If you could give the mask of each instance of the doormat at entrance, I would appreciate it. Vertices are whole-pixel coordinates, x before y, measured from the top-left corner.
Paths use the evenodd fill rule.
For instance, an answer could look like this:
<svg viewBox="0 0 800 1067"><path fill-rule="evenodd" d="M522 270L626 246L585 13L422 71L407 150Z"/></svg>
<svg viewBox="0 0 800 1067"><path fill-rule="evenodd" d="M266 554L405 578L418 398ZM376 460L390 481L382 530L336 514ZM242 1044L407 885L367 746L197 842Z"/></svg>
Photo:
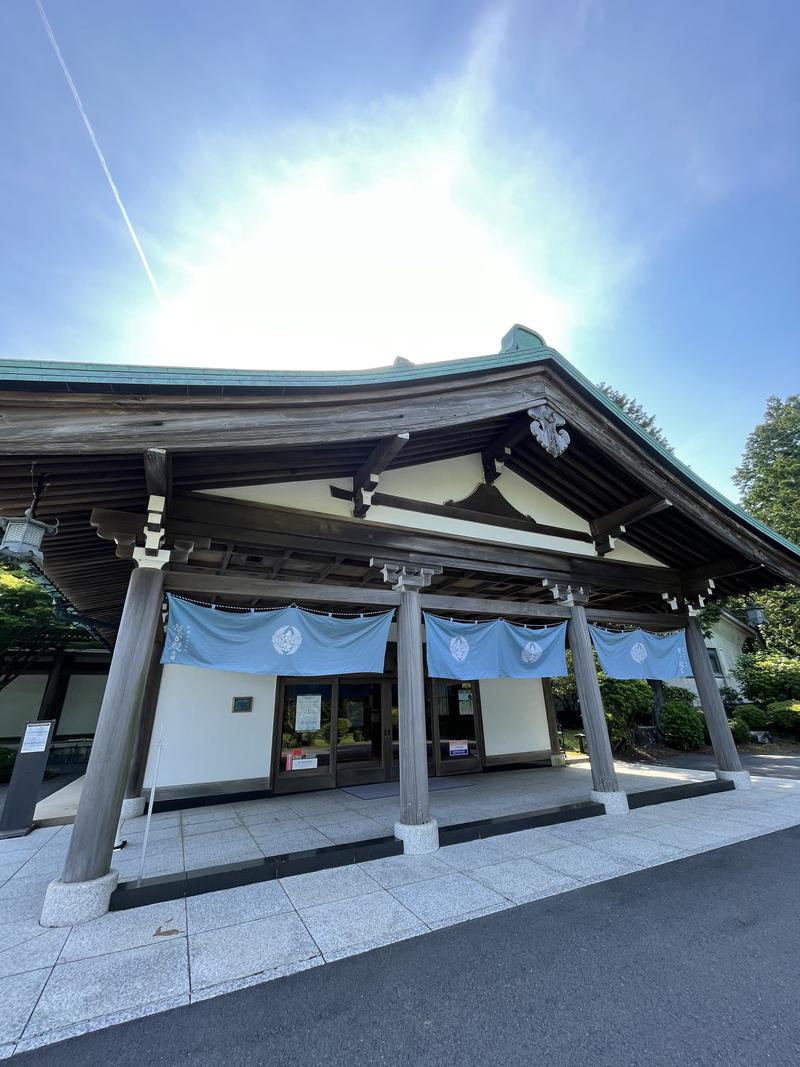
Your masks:
<svg viewBox="0 0 800 1067"><path fill-rule="evenodd" d="M400 792L399 782L386 782L341 788L341 791L355 796L361 799L377 799L395 796L399 796ZM429 779L429 790L432 791L471 787L476 783L455 779L449 778L435 778Z"/></svg>

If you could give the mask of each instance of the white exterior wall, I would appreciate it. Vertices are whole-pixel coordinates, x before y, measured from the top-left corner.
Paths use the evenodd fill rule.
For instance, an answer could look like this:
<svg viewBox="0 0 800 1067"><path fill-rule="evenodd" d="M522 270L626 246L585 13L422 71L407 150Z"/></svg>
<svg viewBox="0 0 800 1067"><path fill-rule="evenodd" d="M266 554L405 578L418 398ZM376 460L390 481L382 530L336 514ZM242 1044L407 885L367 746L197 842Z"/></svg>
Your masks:
<svg viewBox="0 0 800 1067"><path fill-rule="evenodd" d="M69 680L59 724L57 737L64 734L94 734L107 679L107 675L90 675L72 674Z"/></svg>
<svg viewBox="0 0 800 1067"><path fill-rule="evenodd" d="M517 753L551 751L551 746L542 683L541 679L520 679L498 678L479 681L485 751L486 757Z"/></svg>
<svg viewBox="0 0 800 1067"><path fill-rule="evenodd" d="M380 477L379 492L437 504L466 498L484 480L479 453L385 472ZM543 548L576 555L595 556L593 544L516 530L380 506L372 506L363 521L398 526L514 545ZM331 497L330 485L352 492L352 482L348 479L328 479L206 490L208 494L238 500L279 506L344 517L352 517L352 503ZM513 472L506 470L494 484L514 507L537 522L589 533L589 523ZM659 561L618 540L616 548L604 558L614 561L663 566Z"/></svg>
<svg viewBox="0 0 800 1067"><path fill-rule="evenodd" d="M267 786L270 773L276 682L276 677L165 664L163 670L149 755L144 781L145 788L151 785L157 743L163 727L163 747L157 788L262 778ZM253 696L253 710L248 713L233 713L231 709L234 696Z"/></svg>
<svg viewBox="0 0 800 1067"><path fill-rule="evenodd" d="M22 674L0 690L0 737L21 737L26 722L36 720L48 678L48 674Z"/></svg>

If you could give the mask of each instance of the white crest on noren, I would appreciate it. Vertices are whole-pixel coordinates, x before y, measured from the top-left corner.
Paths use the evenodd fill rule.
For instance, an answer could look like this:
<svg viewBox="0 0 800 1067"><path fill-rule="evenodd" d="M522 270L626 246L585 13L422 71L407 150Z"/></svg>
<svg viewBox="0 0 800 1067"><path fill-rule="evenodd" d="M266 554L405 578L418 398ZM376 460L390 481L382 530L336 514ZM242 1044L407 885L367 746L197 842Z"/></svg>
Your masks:
<svg viewBox="0 0 800 1067"><path fill-rule="evenodd" d="M632 659L639 664L643 663L648 657L648 651L642 642L636 642L632 647L630 653Z"/></svg>
<svg viewBox="0 0 800 1067"><path fill-rule="evenodd" d="M543 652L541 645L534 641L528 641L521 650L521 657L524 662L530 664L534 663L542 656Z"/></svg>
<svg viewBox="0 0 800 1067"><path fill-rule="evenodd" d="M303 638L301 633L297 627L290 625L278 628L272 635L272 644L276 651L281 655L293 655L299 648L302 643Z"/></svg>
<svg viewBox="0 0 800 1067"><path fill-rule="evenodd" d="M461 636L457 636L452 638L449 646L451 655L457 662L463 662L466 658L470 649L470 645L466 638Z"/></svg>

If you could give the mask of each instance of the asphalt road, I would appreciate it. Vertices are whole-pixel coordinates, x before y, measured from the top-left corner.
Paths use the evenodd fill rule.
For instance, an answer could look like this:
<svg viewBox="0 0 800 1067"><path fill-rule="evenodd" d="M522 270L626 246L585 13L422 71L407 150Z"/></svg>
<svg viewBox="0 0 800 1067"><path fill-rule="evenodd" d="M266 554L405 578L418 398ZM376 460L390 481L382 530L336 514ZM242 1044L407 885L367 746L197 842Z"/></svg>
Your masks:
<svg viewBox="0 0 800 1067"><path fill-rule="evenodd" d="M20 1064L134 1067L229 1065L479 1065L490 1064L607 1067L675 1065L796 1065L800 1060L800 1019L797 1006L800 936L797 909L800 868L799 827L513 909L277 981L75 1039L19 1057Z"/></svg>
<svg viewBox="0 0 800 1067"><path fill-rule="evenodd" d="M740 752L742 766L756 775L800 779L800 754L767 754ZM670 758L658 758L657 763L666 765L685 768L714 770L717 764L713 754L705 753L686 753Z"/></svg>

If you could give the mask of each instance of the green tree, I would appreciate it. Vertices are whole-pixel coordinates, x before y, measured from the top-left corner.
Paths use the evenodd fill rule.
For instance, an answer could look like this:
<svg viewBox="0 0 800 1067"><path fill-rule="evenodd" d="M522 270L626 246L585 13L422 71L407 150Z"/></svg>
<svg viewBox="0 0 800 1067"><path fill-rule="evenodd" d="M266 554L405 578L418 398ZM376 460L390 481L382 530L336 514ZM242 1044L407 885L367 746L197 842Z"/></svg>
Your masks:
<svg viewBox="0 0 800 1067"><path fill-rule="evenodd" d="M792 395L783 400L773 396L768 399L763 422L756 426L748 438L742 460L733 478L741 493L741 505L750 513L793 542L800 543L800 395ZM767 619L762 634L768 650L788 656L800 656L800 589L794 585L760 592L757 598L764 608ZM744 606L743 602L732 602L731 607L741 613Z"/></svg>
<svg viewBox="0 0 800 1067"><path fill-rule="evenodd" d="M597 387L624 412L630 417L661 445L669 451L674 453L674 449L669 442L662 430L657 424L655 416L649 414L641 404L627 394L617 390L605 382L600 382Z"/></svg>
<svg viewBox="0 0 800 1067"><path fill-rule="evenodd" d="M39 655L61 648L75 635L75 627L56 618L50 596L22 571L2 562L0 566L0 689L29 667Z"/></svg>

